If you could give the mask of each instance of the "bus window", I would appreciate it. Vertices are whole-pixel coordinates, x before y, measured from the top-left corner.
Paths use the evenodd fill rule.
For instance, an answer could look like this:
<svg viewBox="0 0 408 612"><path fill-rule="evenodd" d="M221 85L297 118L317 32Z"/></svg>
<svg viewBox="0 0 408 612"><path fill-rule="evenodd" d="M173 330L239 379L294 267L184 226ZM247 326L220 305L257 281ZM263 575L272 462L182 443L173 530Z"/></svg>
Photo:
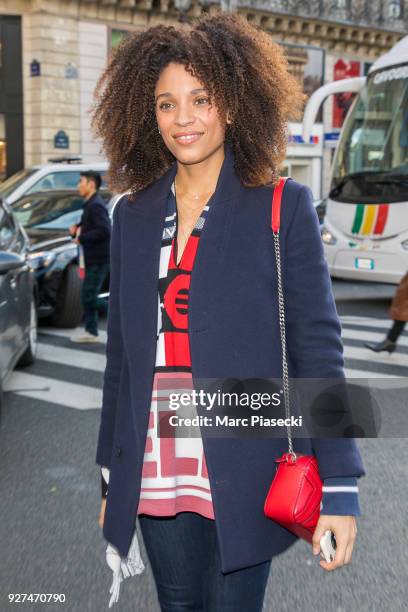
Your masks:
<svg viewBox="0 0 408 612"><path fill-rule="evenodd" d="M379 203L385 200L389 202L407 200L408 196L408 78L381 78L381 72L371 77L357 99L350 112L339 143L334 163L332 185L330 196L333 200L358 203L363 197L367 203Z"/></svg>

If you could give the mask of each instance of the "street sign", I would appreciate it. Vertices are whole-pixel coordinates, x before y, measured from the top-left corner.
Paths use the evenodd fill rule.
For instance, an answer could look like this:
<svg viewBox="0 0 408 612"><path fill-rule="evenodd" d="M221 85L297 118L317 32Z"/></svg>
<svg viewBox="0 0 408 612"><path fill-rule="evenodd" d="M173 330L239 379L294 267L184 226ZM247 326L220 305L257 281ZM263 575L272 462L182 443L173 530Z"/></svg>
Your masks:
<svg viewBox="0 0 408 612"><path fill-rule="evenodd" d="M334 131L330 132L326 132L324 135L324 143L326 147L331 148L335 148L339 139L340 133L339 131Z"/></svg>
<svg viewBox="0 0 408 612"><path fill-rule="evenodd" d="M63 149L68 149L69 147L69 137L62 129L55 134L54 139L54 148Z"/></svg>
<svg viewBox="0 0 408 612"><path fill-rule="evenodd" d="M41 75L41 66L39 62L35 59L33 59L30 64L30 76L32 77L36 77Z"/></svg>

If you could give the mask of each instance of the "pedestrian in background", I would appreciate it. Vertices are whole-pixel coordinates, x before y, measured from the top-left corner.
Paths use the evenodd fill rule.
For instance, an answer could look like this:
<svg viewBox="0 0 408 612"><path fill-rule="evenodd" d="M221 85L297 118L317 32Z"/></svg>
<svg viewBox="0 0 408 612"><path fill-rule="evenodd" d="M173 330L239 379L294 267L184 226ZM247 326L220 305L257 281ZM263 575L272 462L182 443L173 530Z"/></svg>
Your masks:
<svg viewBox="0 0 408 612"><path fill-rule="evenodd" d="M365 346L373 351L378 352L387 351L391 353L396 349L398 339L402 333L408 319L408 271L400 281L390 307L390 317L393 321L393 324L389 330L385 339L376 344L366 343Z"/></svg>
<svg viewBox="0 0 408 612"><path fill-rule="evenodd" d="M85 331L71 337L72 342L87 343L99 342L98 327L98 295L109 270L109 257L111 224L106 203L99 193L99 189L102 181L99 173L94 171L82 171L78 185L79 194L85 199L83 215L80 223L71 226L70 232L77 244L82 246L84 255L85 267L85 275L82 286L81 297L84 314L84 323Z"/></svg>

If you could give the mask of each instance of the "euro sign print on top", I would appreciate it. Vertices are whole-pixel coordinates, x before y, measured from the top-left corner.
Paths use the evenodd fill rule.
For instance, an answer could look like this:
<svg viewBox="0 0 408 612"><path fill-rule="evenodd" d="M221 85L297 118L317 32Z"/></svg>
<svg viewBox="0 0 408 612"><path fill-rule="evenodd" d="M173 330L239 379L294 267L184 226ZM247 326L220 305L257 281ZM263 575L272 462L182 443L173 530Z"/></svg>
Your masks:
<svg viewBox="0 0 408 612"><path fill-rule="evenodd" d="M174 186L174 182L169 193L160 256L158 299L158 332L152 398L142 473L141 492L137 514L147 514L159 516L170 516L182 511L194 511L208 518L214 518L210 487L203 446L201 438L158 437L159 410L161 417L165 416L165 410L160 409L160 405L168 407L169 394L177 391L180 384L184 390L193 388L188 329L188 312L190 280L194 262L209 206L205 206L189 237L181 257L177 252L176 234L177 230L177 212Z"/></svg>

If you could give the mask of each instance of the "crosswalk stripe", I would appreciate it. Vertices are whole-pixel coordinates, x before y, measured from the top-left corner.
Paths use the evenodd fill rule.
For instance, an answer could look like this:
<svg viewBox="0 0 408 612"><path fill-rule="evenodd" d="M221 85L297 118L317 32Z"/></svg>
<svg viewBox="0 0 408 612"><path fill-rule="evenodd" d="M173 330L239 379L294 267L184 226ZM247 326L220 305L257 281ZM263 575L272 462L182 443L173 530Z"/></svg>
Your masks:
<svg viewBox="0 0 408 612"><path fill-rule="evenodd" d="M41 327L39 330L39 335L51 335L60 337L69 338L77 333L80 333L78 329L77 330L61 328ZM98 334L101 341L100 344L106 343L107 337L107 332L104 330L98 330ZM72 346L77 346L76 344ZM91 344L87 346L92 346Z"/></svg>
<svg viewBox="0 0 408 612"><path fill-rule="evenodd" d="M60 347L41 342L38 345L37 357L43 361L59 363L63 365L74 365L72 366L99 372L104 372L106 361L106 356L75 349ZM382 358L381 354L372 353L369 349L344 345L344 355L346 359L349 358L360 359L366 361L372 361L378 363L408 367L408 356L404 355L402 360L396 360L397 355L391 355L385 354ZM349 372L358 372L355 376L364 376L364 373L368 376L377 378L382 377L393 378L393 375L380 373L362 369L363 370L348 369ZM367 339L374 340L370 335Z"/></svg>
<svg viewBox="0 0 408 612"><path fill-rule="evenodd" d="M391 322L387 319L374 318L359 316L352 316L342 315L340 318L342 324L344 337L354 338L357 324L363 327L370 327L374 329L374 336L369 336L371 332L364 330L359 330L358 336L364 339L373 339L374 342L383 337L382 333L391 327ZM40 327L40 334L57 336L66 338L70 338L74 333L72 329L66 329L47 327ZM408 345L408 323L407 326L407 331L402 333L399 339L401 345ZM102 343L106 342L108 333L104 330L99 330L99 337Z"/></svg>
<svg viewBox="0 0 408 612"><path fill-rule="evenodd" d="M408 377L404 376L398 376L364 370L353 369L345 367L344 372L347 379L375 379L375 383L370 385L371 387L389 389L390 385L388 381L392 379L392 388L395 389L408 387Z"/></svg>
<svg viewBox="0 0 408 612"><path fill-rule="evenodd" d="M102 404L102 390L84 385L79 384L75 384L23 372L15 370L11 375L5 386L5 391L11 391L23 396L69 407L81 410L93 409L100 408Z"/></svg>
<svg viewBox="0 0 408 612"><path fill-rule="evenodd" d="M344 371L346 378L359 378L363 379L367 378L371 378L379 380L384 379L393 379L397 381L407 381L402 386L408 386L408 378L404 376L398 376L365 370L362 370L351 368L344 367Z"/></svg>
<svg viewBox="0 0 408 612"><path fill-rule="evenodd" d="M349 325L360 325L364 327L370 327L374 328L379 331L388 331L392 325L392 321L388 319L384 319L367 317L347 315L341 315L340 320L341 324L346 326ZM408 335L408 325L407 323L407 329L403 331L403 335Z"/></svg>
<svg viewBox="0 0 408 612"><path fill-rule="evenodd" d="M362 346L350 345L366 342L377 342L383 340L392 323L387 319L342 315L340 319L342 326L342 338L344 342L344 355L346 362L344 372L347 378L371 379L374 386L381 385L381 379L387 385L391 379L393 387L408 387L408 354L398 352L398 347L408 347L408 329L399 337L397 349L393 354L373 352ZM11 375L5 389L30 398L35 398L55 404L82 410L100 408L102 404L102 389L25 372L18 370ZM104 373L106 365L106 353L90 351L89 346L70 343L66 346L59 346L62 342L53 341L51 337L68 339L80 330L65 329L49 327L40 327L37 358L46 363L53 363L68 367L80 368L92 372ZM100 346L106 345L107 335L106 330L99 330ZM387 373L374 371L374 369L380 369L383 364ZM401 376L401 368L406 368L407 376ZM347 363L347 359L352 360L352 368ZM396 368L397 374L393 374L392 366Z"/></svg>
<svg viewBox="0 0 408 612"><path fill-rule="evenodd" d="M374 342L378 342L384 339L384 333L380 332L360 330L353 329L347 328L342 328L342 339L354 339L363 341ZM408 347L408 337L401 336L398 340L398 346Z"/></svg>
<svg viewBox="0 0 408 612"><path fill-rule="evenodd" d="M340 319L342 327L342 338L344 341L344 354L345 358L358 360L391 366L407 367L407 377L408 375L408 355L402 354L398 352L398 347L404 347L408 346L408 330L403 332L398 339L397 351L392 354L384 353L376 353L365 347L357 347L348 345L346 340L358 340L364 342L378 342L384 339L386 334L392 325L392 321L387 319L350 315L341 315ZM349 378L375 378L394 379L396 385L406 377L405 376L381 373L372 371L363 367L361 369L344 367L345 375ZM368 331L367 327L372 329L372 331Z"/></svg>
<svg viewBox="0 0 408 612"><path fill-rule="evenodd" d="M369 361L375 363L379 363L389 365L401 366L407 368L407 376L408 374L408 355L395 353L391 354L378 353L374 352L367 348L350 346L344 345L344 354L346 358L360 359L365 361Z"/></svg>
<svg viewBox="0 0 408 612"><path fill-rule="evenodd" d="M46 361L67 365L71 365L77 368L82 368L102 372L104 371L106 364L106 356L86 351L82 351L74 348L60 347L41 341L38 343L37 358Z"/></svg>

